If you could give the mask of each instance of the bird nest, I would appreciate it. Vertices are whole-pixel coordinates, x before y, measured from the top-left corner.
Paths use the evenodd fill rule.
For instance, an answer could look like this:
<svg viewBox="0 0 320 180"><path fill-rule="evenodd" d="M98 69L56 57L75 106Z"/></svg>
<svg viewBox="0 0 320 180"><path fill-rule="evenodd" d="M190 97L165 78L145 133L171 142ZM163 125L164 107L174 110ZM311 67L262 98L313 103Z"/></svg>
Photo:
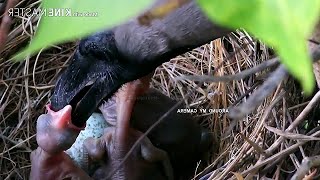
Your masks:
<svg viewBox="0 0 320 180"><path fill-rule="evenodd" d="M317 155L320 148L316 137L318 130L317 114L315 110L319 94L309 98L304 98L301 89L294 80L288 78L281 82L273 92L252 112L239 121L233 121L228 118L229 108L247 101L251 95L272 72L273 68L266 68L262 71L250 75L242 79L225 82L198 82L190 79L178 80L177 77L184 75L205 75L218 76L235 75L263 63L273 56L273 52L266 46L243 31L237 31L224 38L218 39L175 58L157 68L154 74L151 85L168 96L178 100L183 99L191 115L199 117L199 124L210 129L214 135L215 141L206 162L201 162L193 174L200 176L207 174L214 179L226 179L233 178L240 179L244 177L260 179L264 178L281 179L291 177L299 167L305 167L303 175L316 177L318 173L309 165L318 163ZM38 17L15 17L5 46L1 53L0 60L0 138L0 179L28 179L30 168L30 152L36 148L35 129L37 117L46 111L44 107L49 101L54 85L62 70L66 68L76 46L76 42L61 44L39 52L35 55L17 63L8 59L28 44L37 27ZM23 0L19 2L19 7L37 7L40 2L32 0ZM301 164L302 160L307 163Z"/></svg>

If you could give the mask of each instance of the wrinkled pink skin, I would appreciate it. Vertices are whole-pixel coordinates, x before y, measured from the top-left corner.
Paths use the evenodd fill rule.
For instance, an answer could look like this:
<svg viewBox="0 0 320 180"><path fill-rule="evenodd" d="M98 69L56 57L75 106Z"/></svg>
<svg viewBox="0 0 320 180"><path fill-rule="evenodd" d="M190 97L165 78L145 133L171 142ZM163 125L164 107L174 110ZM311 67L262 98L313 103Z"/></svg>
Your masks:
<svg viewBox="0 0 320 180"><path fill-rule="evenodd" d="M145 77L127 84L118 92L116 102L117 100L117 109L114 108L104 109L105 106L101 106L100 109L109 124L114 124L115 120L117 124L116 128L110 127L105 129L104 136L98 139L88 138L84 145L87 150L90 157L97 160L104 158L106 159L106 164L96 171L93 176L94 179L100 179L103 177L108 177L110 173L114 171L120 164L120 163L136 141L143 133L130 128L130 120L132 111L136 97L145 92L148 88L150 77ZM171 164L168 156L166 152L153 146L150 140L146 137L142 141L134 150L129 157L119 169L108 178L115 180L123 180L127 179L134 180L146 179L161 180L167 179L172 180L173 178L173 174ZM112 117L113 114L117 114L117 117Z"/></svg>
<svg viewBox="0 0 320 180"><path fill-rule="evenodd" d="M143 139L140 145L136 148L134 150L125 163L116 171L114 171L118 166L134 143L142 134L141 132L131 129L129 130L127 142L125 144L116 142L117 137L115 137L116 129L112 127L106 129L104 136L98 139L88 138L85 143L85 147L88 151L89 156L94 160L98 160L105 159L105 164L95 171L92 177L95 179L99 179L106 178L114 180L123 180L128 179L132 180L149 179L160 180L173 179L173 174L169 158L166 153L166 152L154 147L148 138Z"/></svg>
<svg viewBox="0 0 320 180"><path fill-rule="evenodd" d="M31 160L32 166L31 168L30 179L35 180L43 180L71 178L77 177L81 179L91 179L85 172L80 169L76 167L71 159L64 151L70 148L74 142L79 133L81 129L74 126L71 122L71 106L69 105L57 112L53 112L50 108L50 106L47 106L48 113L40 116L37 121L37 136L36 136L39 147L31 153Z"/></svg>
<svg viewBox="0 0 320 180"><path fill-rule="evenodd" d="M32 166L31 168L30 179L35 180L42 180L73 179L77 179L86 180L91 179L84 171L76 166L68 155L64 152L63 151L58 153L52 154L50 154L45 151L40 147L39 147L31 153L31 160Z"/></svg>
<svg viewBox="0 0 320 180"><path fill-rule="evenodd" d="M39 147L31 153L31 161L32 165L30 179L36 180L45 179L62 179L66 178L77 179L91 179L88 175L74 164L69 156L64 151L70 148L75 141L81 129L74 126L71 122L71 106L68 105L59 111L54 113L47 105L48 114L41 115L38 119L37 124L37 140ZM106 128L103 136L97 139L89 138L85 141L84 146L87 151L90 158L94 161L103 161L105 164L94 173L93 178L98 179L107 178L110 172L114 171L118 166L135 141L143 134L129 127L131 114L136 97L148 89L149 80L143 78L127 84L117 95L117 112L101 111L104 113L117 114L117 120L110 119L111 124L116 121L116 127ZM172 168L167 153L153 146L148 138L144 138L139 146L133 152L125 163L107 179L122 180L128 179L137 180L147 176L152 179L159 180L166 179L173 180L173 175ZM108 115L104 114L105 118Z"/></svg>
<svg viewBox="0 0 320 180"><path fill-rule="evenodd" d="M55 112L50 109L50 105L46 106L48 113L40 116L37 121L37 136L36 136L39 147L40 147L47 152L52 154L66 150L70 148L75 141L78 135L84 128L79 128L72 124L71 119L71 114L72 106L68 105L59 111Z"/></svg>

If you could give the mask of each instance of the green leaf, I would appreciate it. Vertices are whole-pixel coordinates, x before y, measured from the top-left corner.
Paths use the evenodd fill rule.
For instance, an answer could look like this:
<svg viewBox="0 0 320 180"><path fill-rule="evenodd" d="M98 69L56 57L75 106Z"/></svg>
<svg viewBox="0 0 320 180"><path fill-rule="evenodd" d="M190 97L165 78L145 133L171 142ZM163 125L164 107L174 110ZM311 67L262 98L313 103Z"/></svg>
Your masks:
<svg viewBox="0 0 320 180"><path fill-rule="evenodd" d="M274 47L282 62L288 70L291 73L300 81L306 94L310 94L312 91L315 83L312 68L312 64L308 53L306 40L311 33L318 19L320 10L320 0L308 0L304 1L300 0L225 0L198 0L199 4L209 16L211 18L216 22L222 25L232 28L243 28L245 29L265 42L269 45Z"/></svg>
<svg viewBox="0 0 320 180"><path fill-rule="evenodd" d="M106 29L121 23L133 16L139 13L148 6L149 6L152 1L148 0L133 0L135 1L127 0L42 0L42 12L47 12L42 15L40 23L35 36L30 45L13 58L16 59L21 59L28 55L38 51L42 48L46 48L51 45L66 42L78 38L84 37L99 30ZM52 16L51 12L55 12L60 9L65 11L65 16ZM90 12L94 16L83 16ZM68 14L71 10L70 16ZM75 16L82 14L82 16Z"/></svg>
<svg viewBox="0 0 320 180"><path fill-rule="evenodd" d="M306 131L308 129L309 125L308 120L305 120L303 123L303 127Z"/></svg>

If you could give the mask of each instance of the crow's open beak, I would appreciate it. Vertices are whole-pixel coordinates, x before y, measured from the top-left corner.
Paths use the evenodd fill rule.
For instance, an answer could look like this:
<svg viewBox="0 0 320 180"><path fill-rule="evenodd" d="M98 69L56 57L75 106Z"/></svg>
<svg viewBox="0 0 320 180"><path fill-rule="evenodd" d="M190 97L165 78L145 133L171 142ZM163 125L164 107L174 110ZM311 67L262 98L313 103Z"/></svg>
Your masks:
<svg viewBox="0 0 320 180"><path fill-rule="evenodd" d="M103 100L108 99L124 84L144 76L150 73L148 70L153 69L140 64L127 61L117 55L117 51L109 47L109 52L104 54L103 56L88 52L80 53L81 46L79 46L75 53L73 58L68 68L63 72L55 86L53 94L51 98L51 106L54 111L58 111L67 105L72 105L72 123L79 127L83 127L86 121L98 107ZM95 43L100 41L94 40ZM105 47L105 44L100 46Z"/></svg>
<svg viewBox="0 0 320 180"><path fill-rule="evenodd" d="M112 62L105 60L101 60L91 57L85 57L81 55L77 50L71 63L68 68L64 71L56 84L53 94L51 98L51 105L53 110L57 111L68 105L68 104L72 106L72 120L73 124L77 126L82 127L90 116L97 108L104 98L109 98L120 88L123 83L120 78L117 78L117 74L112 73L120 71L116 68L119 68L118 64L113 64Z"/></svg>

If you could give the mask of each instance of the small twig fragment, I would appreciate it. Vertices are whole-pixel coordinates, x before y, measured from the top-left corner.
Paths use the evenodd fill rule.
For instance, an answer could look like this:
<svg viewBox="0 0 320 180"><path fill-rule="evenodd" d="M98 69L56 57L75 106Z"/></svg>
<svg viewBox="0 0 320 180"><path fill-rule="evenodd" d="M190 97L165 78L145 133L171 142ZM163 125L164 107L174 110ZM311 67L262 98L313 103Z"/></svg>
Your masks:
<svg viewBox="0 0 320 180"><path fill-rule="evenodd" d="M171 12L185 4L191 1L189 0L167 0L169 1L161 5L155 7L147 11L138 17L138 20L141 25L149 26L153 20L162 18L169 14Z"/></svg>

